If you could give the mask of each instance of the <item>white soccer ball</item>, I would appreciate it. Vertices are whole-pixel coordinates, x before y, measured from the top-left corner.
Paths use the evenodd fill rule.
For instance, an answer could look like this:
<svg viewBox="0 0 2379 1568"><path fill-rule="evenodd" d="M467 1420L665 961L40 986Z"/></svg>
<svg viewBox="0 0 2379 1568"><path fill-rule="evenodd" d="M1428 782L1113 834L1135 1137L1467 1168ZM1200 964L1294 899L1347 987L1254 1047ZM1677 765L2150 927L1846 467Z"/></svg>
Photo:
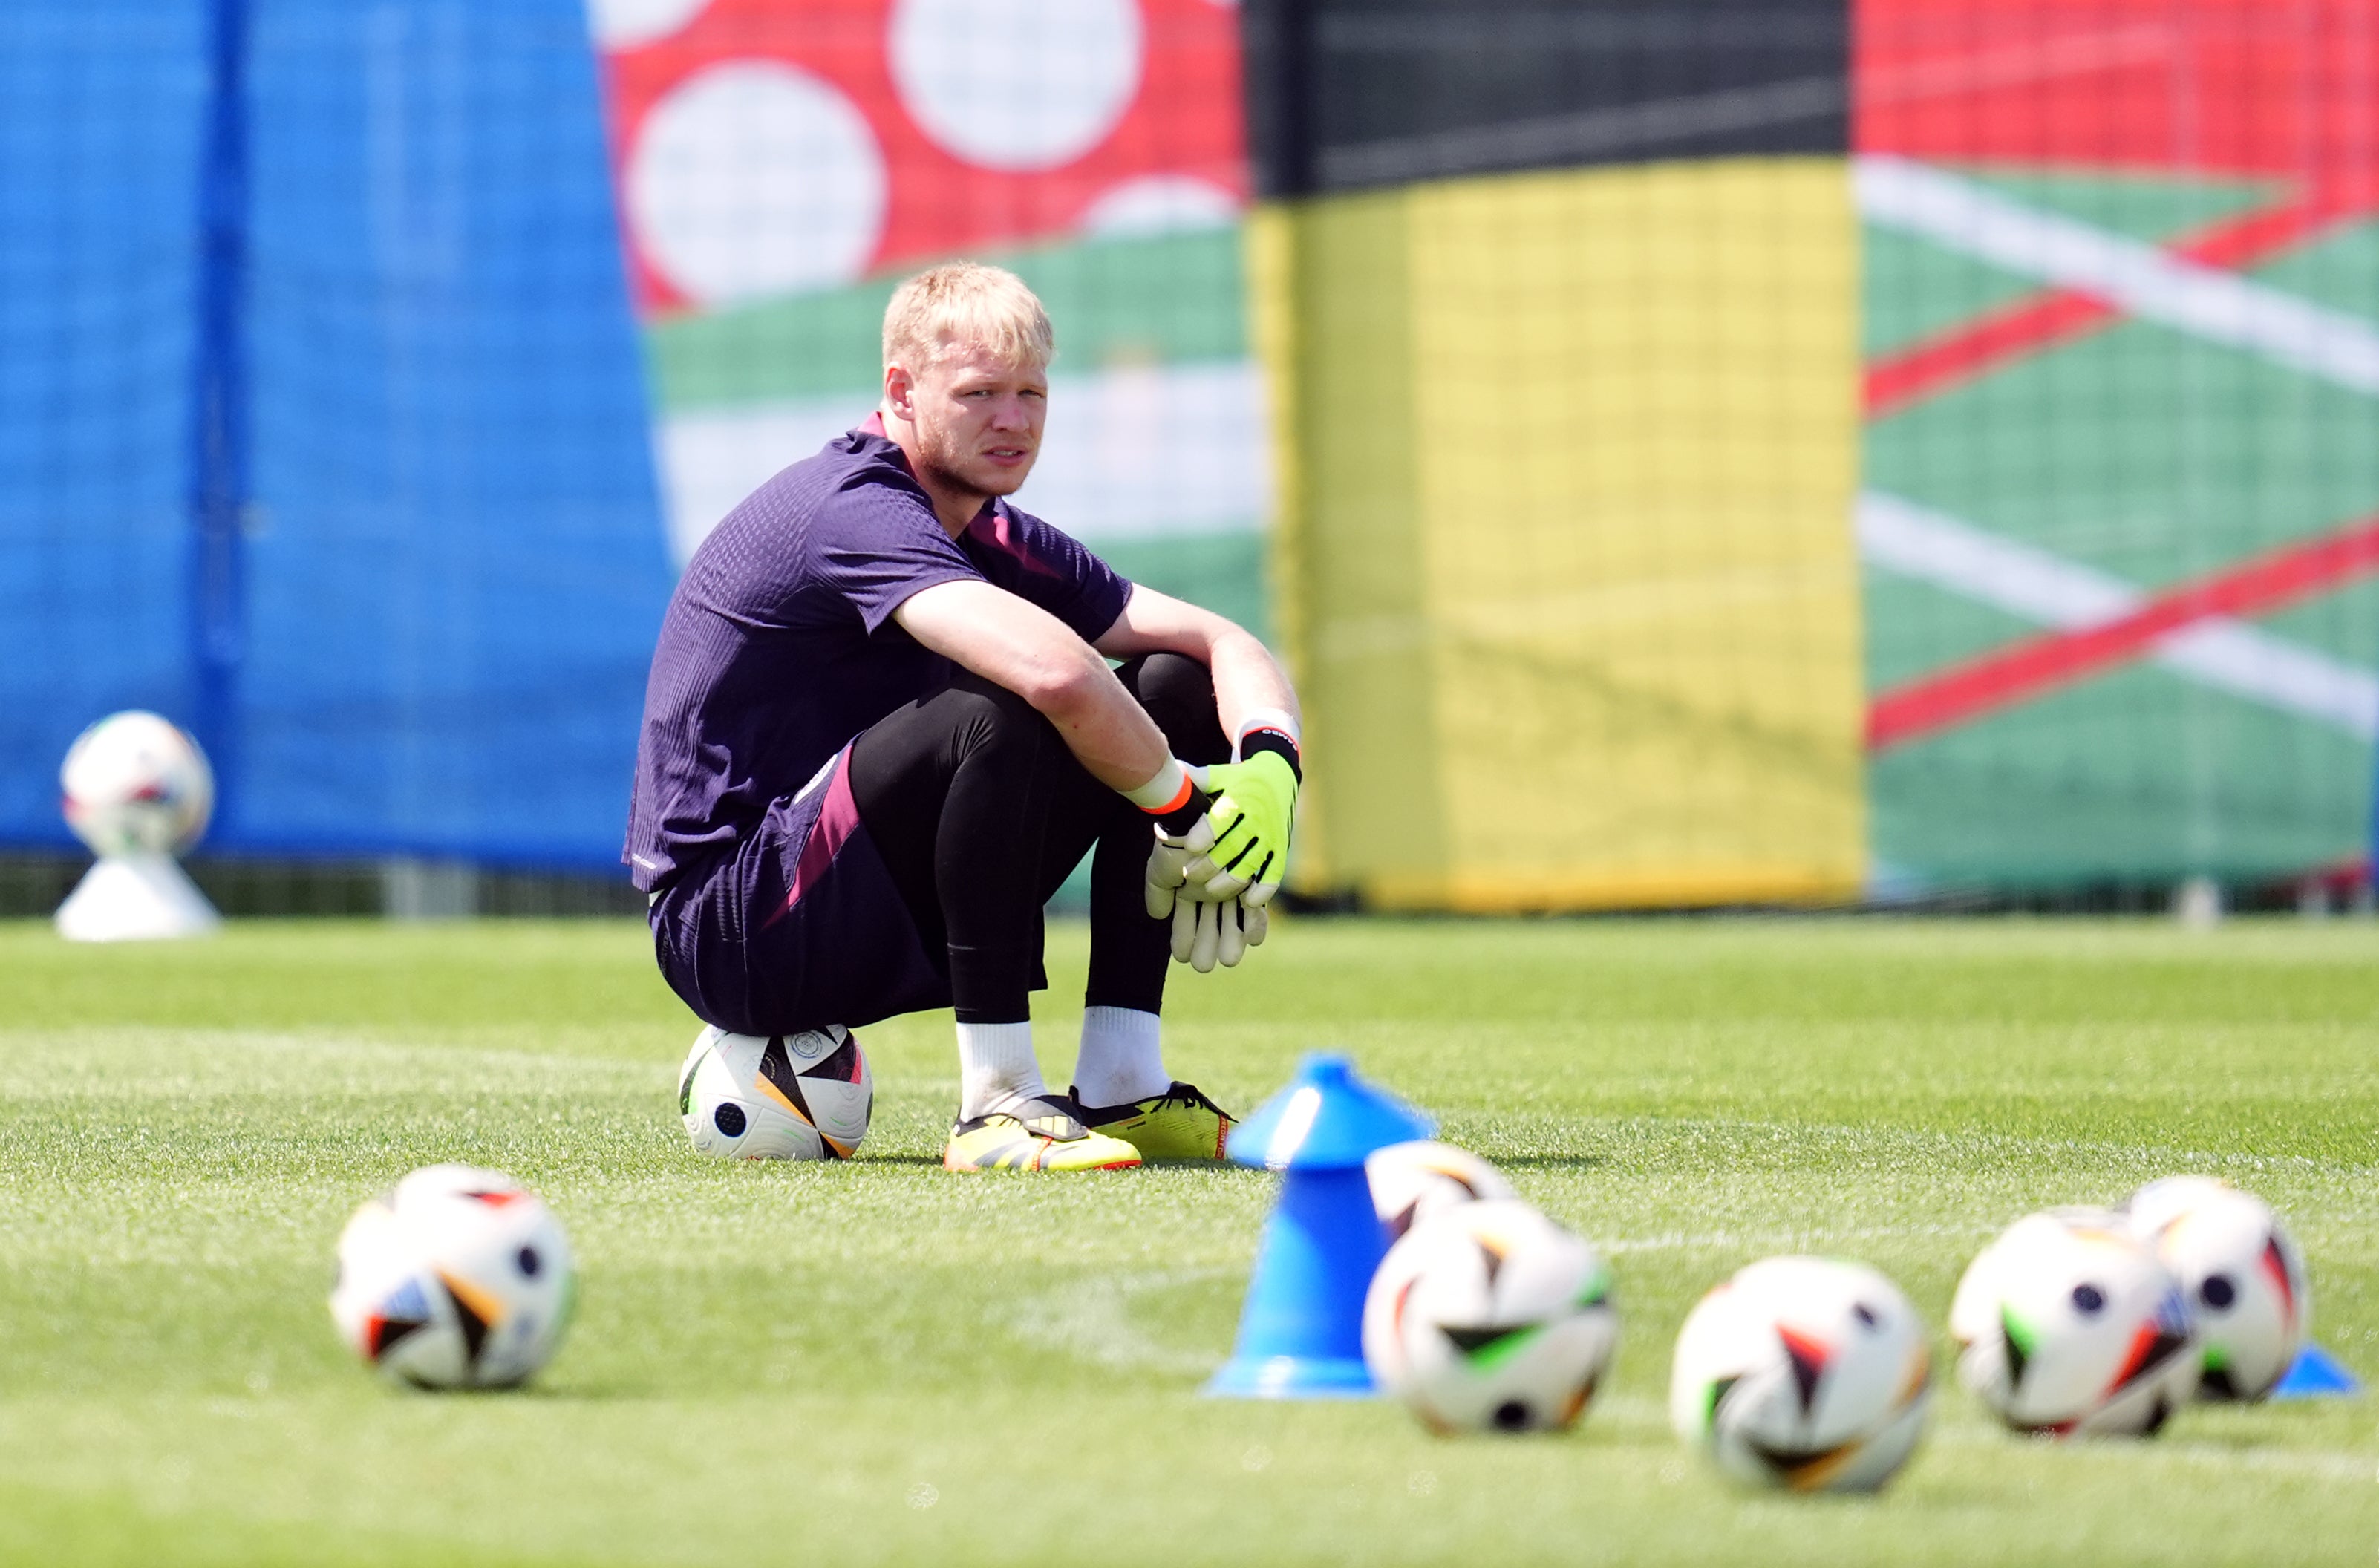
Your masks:
<svg viewBox="0 0 2379 1568"><path fill-rule="evenodd" d="M1921 1438L1928 1413L1931 1359L1926 1325L1903 1293L1884 1274L1859 1263L1811 1257L1781 1257L1747 1265L1705 1296L1686 1320L1675 1346L1670 1402L1673 1426L1685 1442L1705 1453L1726 1475L1750 1484L1799 1490L1868 1491L1878 1489L1903 1465Z"/></svg>
<svg viewBox="0 0 2379 1568"><path fill-rule="evenodd" d="M1365 1167L1374 1206L1391 1244L1400 1238L1419 1220L1457 1203L1517 1197L1516 1189L1491 1164L1467 1151L1434 1140L1413 1140L1383 1147L1367 1157Z"/></svg>
<svg viewBox="0 0 2379 1568"><path fill-rule="evenodd" d="M106 856L144 852L179 854L194 846L204 832L214 802L211 767L192 737L155 713L135 710L115 714L87 728L70 746L60 773L64 814L70 827L96 855Z"/></svg>
<svg viewBox="0 0 2379 1568"><path fill-rule="evenodd" d="M1960 1282L1951 1309L1950 1330L1961 1345L1960 1378L2012 1429L2054 1435L2152 1435L2196 1393L2200 1363L2195 1321L2170 1270L2127 1232L2123 1216L2107 1210L2059 1210L2021 1219L1975 1258Z"/></svg>
<svg viewBox="0 0 2379 1568"><path fill-rule="evenodd" d="M2192 1306L2200 1332L2200 1398L2252 1401L2264 1398L2285 1374L2308 1338L2312 1300L2301 1256L2265 1202L2215 1177L2183 1176L2151 1182L2131 1196L2124 1212L2133 1236L2155 1248Z"/></svg>
<svg viewBox="0 0 2379 1568"><path fill-rule="evenodd" d="M1591 1247L1522 1200L1506 1199L1456 1204L1421 1221L1388 1250L1367 1294L1362 1328L1363 1354L1375 1378L1437 1431L1560 1429L1577 1420L1612 1360L1618 1334L1609 1269Z"/></svg>
<svg viewBox="0 0 2379 1568"><path fill-rule="evenodd" d="M574 1258L559 1224L541 1200L507 1176L460 1164L440 1164L411 1172L392 1192L366 1202L350 1220L338 1244L338 1275L329 1303L340 1333L359 1356L391 1378L431 1389L505 1388L523 1381L550 1360L568 1325L575 1297Z"/></svg>
<svg viewBox="0 0 2379 1568"><path fill-rule="evenodd" d="M824 1030L763 1037L731 1034L711 1026L698 1035L680 1072L679 1111L695 1149L722 1158L797 1160L848 1159L866 1134L872 1114L873 1077L856 1036L838 1025Z"/></svg>

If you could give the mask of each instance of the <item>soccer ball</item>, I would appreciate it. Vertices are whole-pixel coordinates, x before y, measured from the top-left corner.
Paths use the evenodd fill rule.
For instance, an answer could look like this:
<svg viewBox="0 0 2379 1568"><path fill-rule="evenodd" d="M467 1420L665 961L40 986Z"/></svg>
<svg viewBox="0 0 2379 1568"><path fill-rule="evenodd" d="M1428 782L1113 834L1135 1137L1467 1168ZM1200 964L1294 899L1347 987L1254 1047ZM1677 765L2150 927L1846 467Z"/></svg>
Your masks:
<svg viewBox="0 0 2379 1568"><path fill-rule="evenodd" d="M70 746L60 773L65 820L94 854L104 856L146 853L180 854L195 845L206 827L213 802L213 780L205 757L190 736L155 713L135 710L115 714L87 728Z"/></svg>
<svg viewBox="0 0 2379 1568"><path fill-rule="evenodd" d="M680 1072L679 1111L692 1142L701 1152L725 1158L803 1160L848 1159L864 1137L872 1113L872 1075L855 1035L838 1025L820 1031L764 1037L731 1034L712 1026L698 1035Z"/></svg>
<svg viewBox="0 0 2379 1568"><path fill-rule="evenodd" d="M551 1359L575 1305L574 1262L561 1228L542 1200L507 1176L455 1164L416 1169L391 1192L366 1202L350 1220L338 1243L338 1276L329 1301L338 1331L356 1352L388 1376L426 1389L502 1388L517 1385Z"/></svg>
<svg viewBox="0 0 2379 1568"><path fill-rule="evenodd" d="M1418 1223L1384 1257L1367 1295L1362 1327L1364 1357L1376 1379L1439 1432L1488 1429L1511 1432L1567 1428L1582 1414L1616 1348L1617 1321L1608 1268L1591 1247L1522 1200L1506 1199L1457 1204Z"/></svg>
<svg viewBox="0 0 2379 1568"><path fill-rule="evenodd" d="M1888 1277L1860 1263L1808 1257L1780 1257L1747 1265L1705 1296L1687 1319L1675 1346L1670 1404L1673 1425L1683 1441L1707 1453L1725 1474L1750 1484L1800 1490L1871 1491L1883 1486L1914 1452L1928 1415L1931 1360L1926 1326L1902 1292Z"/></svg>
<svg viewBox="0 0 2379 1568"><path fill-rule="evenodd" d="M2129 1236L2121 1214L2086 1208L2037 1213L2019 1221L1976 1257L1961 1280L1952 1304L1950 1328L1961 1346L1960 1377L2013 1429L2054 1435L2154 1435L2196 1392L2200 1362L2196 1325L2176 1278L2154 1252Z"/></svg>
<svg viewBox="0 0 2379 1568"><path fill-rule="evenodd" d="M2253 1401L2263 1399L2286 1372L2305 1342L2310 1323L2311 1301L2302 1259L2265 1202L2214 1177L2183 1176L2163 1178L2139 1188L2124 1206L2131 1235L2156 1251L2194 1309L2202 1339L2200 1398Z"/></svg>
<svg viewBox="0 0 2379 1568"><path fill-rule="evenodd" d="M1400 1238L1420 1219L1455 1204L1483 1200L1514 1199L1518 1194L1502 1174L1481 1158L1457 1147L1431 1140L1413 1140L1383 1147L1371 1154L1364 1163L1374 1206L1391 1244Z"/></svg>

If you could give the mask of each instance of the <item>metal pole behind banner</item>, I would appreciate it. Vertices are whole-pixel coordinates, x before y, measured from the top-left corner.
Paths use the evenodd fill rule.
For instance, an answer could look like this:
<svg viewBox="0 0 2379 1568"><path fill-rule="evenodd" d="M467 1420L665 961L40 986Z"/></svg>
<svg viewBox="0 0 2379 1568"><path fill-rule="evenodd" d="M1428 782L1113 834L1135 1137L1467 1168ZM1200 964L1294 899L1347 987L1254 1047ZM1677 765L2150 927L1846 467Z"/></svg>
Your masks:
<svg viewBox="0 0 2379 1568"><path fill-rule="evenodd" d="M246 652L244 528L249 500L249 394L246 334L249 154L246 74L251 0L210 0L209 59L210 79L199 182L196 346L193 363L190 492L189 631L194 730L211 760L217 783L217 831L237 828L240 771L238 678Z"/></svg>

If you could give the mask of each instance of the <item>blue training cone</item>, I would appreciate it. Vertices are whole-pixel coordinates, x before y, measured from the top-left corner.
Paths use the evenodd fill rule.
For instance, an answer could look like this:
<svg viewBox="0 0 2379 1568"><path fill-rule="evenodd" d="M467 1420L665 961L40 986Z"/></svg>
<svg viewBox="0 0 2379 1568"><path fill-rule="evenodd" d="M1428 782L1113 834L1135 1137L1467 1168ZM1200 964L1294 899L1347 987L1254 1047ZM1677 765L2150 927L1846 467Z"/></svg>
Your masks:
<svg viewBox="0 0 2379 1568"><path fill-rule="evenodd" d="M2269 1395L2276 1400L2349 1396L2360 1393L2362 1385L2350 1370L2320 1346L2307 1344Z"/></svg>
<svg viewBox="0 0 2379 1568"><path fill-rule="evenodd" d="M1266 1228L1247 1296L1234 1355L1205 1386L1208 1395L1266 1398L1363 1397L1375 1387L1361 1352L1360 1322L1365 1294L1386 1247L1363 1169L1366 1156L1378 1148L1431 1135L1429 1119L1357 1078L1345 1056L1308 1055L1289 1085L1232 1130L1226 1153L1235 1162L1286 1172L1278 1202Z"/></svg>

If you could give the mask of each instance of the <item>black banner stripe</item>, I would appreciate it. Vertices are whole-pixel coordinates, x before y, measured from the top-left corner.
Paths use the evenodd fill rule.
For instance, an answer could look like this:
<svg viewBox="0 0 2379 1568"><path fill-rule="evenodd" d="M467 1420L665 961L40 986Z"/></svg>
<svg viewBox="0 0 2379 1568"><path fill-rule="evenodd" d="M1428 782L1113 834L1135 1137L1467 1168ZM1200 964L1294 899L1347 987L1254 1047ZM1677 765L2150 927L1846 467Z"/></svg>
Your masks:
<svg viewBox="0 0 2379 1568"><path fill-rule="evenodd" d="M1543 0L1248 0L1242 8L1249 123L1260 193L1275 199L1521 169L1753 154L1842 153L1849 143L1847 0L1781 0L1760 6L1688 0L1648 4L1548 4Z"/></svg>

